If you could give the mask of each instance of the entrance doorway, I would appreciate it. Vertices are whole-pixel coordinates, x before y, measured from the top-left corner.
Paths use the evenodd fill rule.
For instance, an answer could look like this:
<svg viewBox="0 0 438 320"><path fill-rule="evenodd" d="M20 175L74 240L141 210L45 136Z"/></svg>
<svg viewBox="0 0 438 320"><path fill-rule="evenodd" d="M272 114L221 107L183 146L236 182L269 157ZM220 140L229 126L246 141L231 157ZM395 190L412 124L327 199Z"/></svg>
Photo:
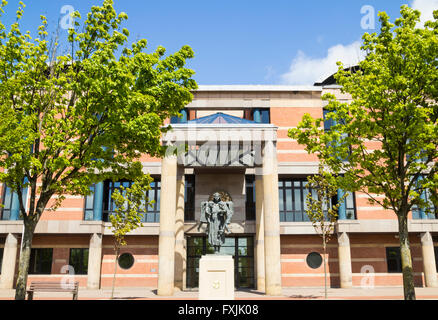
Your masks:
<svg viewBox="0 0 438 320"><path fill-rule="evenodd" d="M225 239L225 243L221 248L220 254L232 255L234 260L235 276L235 288L255 288L254 259L254 250L253 237L249 236L244 236L242 237L228 237ZM199 262L202 255L210 254L214 254L214 249L209 245L206 236L191 236L187 238L187 275L186 284L187 288L195 288L199 287Z"/></svg>

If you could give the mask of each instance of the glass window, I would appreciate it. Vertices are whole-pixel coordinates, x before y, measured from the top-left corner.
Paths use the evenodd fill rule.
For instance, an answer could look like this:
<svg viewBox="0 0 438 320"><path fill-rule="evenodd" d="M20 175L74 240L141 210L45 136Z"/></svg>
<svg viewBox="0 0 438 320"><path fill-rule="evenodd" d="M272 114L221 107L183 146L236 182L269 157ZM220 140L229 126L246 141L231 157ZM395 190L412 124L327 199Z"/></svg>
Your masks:
<svg viewBox="0 0 438 320"><path fill-rule="evenodd" d="M434 248L435 259L436 265L436 269L438 273L438 248L436 245ZM0 265L1 267L1 263Z"/></svg>
<svg viewBox="0 0 438 320"><path fill-rule="evenodd" d="M307 188L307 180L301 179L285 178L280 179L281 183L279 183L279 200L280 222L297 222L310 221L305 211L306 207L306 197L309 192Z"/></svg>
<svg viewBox="0 0 438 320"><path fill-rule="evenodd" d="M29 268L29 274L51 274L52 263L53 253L53 248L38 248L36 249L31 249L31 252Z"/></svg>
<svg viewBox="0 0 438 320"><path fill-rule="evenodd" d="M150 202L154 202L147 206L146 211L143 215L142 222L146 222L155 223L159 222L160 204L160 195L161 183L159 177L153 177L154 181L150 185L151 189L147 191L147 197ZM114 191L122 186L126 188L131 186L133 182L127 181L123 181L117 182L107 181L104 183L103 208L103 221L109 222L109 216L115 214L115 204L112 198L112 195Z"/></svg>
<svg viewBox="0 0 438 320"><path fill-rule="evenodd" d="M185 221L194 221L195 219L195 175L186 175L185 178L185 191L184 195L185 201L184 207L185 217Z"/></svg>
<svg viewBox="0 0 438 320"><path fill-rule="evenodd" d="M187 123L188 117L188 110L186 109L184 109L179 112L183 115L181 117L177 116L175 116L171 117L170 123L173 124L183 123Z"/></svg>
<svg viewBox="0 0 438 320"><path fill-rule="evenodd" d="M88 263L89 249L87 248L71 248L70 250L69 263L74 269L74 274L82 275L86 275L88 272Z"/></svg>
<svg viewBox="0 0 438 320"><path fill-rule="evenodd" d="M269 124L270 122L270 109L255 109L250 113L252 113L252 117L253 121L258 122L256 123Z"/></svg>
<svg viewBox="0 0 438 320"><path fill-rule="evenodd" d="M238 288L253 288L255 284L254 261L254 246L252 237L226 237L224 246L221 247L221 254L228 254L233 256L235 271L235 286ZM206 237L187 237L187 288L194 288L199 286L199 261L203 254L211 254L215 251L209 245Z"/></svg>
<svg viewBox="0 0 438 320"><path fill-rule="evenodd" d="M427 212L427 214L426 218L429 219L436 219L438 215L438 208L434 206L434 205L431 200L431 197L430 190L426 190L424 194L424 200L429 204L428 206L429 212ZM414 205L412 208L412 213L413 219L422 219L418 206ZM423 211L425 211L424 213L426 214L426 210Z"/></svg>
<svg viewBox="0 0 438 320"><path fill-rule="evenodd" d="M315 252L313 252L309 254L306 259L306 262L309 267L313 269L317 269L321 266L323 262L323 258L322 257L319 253Z"/></svg>
<svg viewBox="0 0 438 320"><path fill-rule="evenodd" d="M133 265L135 261L133 255L130 253L124 253L119 256L118 263L121 268L126 270L131 268Z"/></svg>
<svg viewBox="0 0 438 320"><path fill-rule="evenodd" d="M11 189L5 184L3 184L4 188L3 187L2 203L3 207L0 207L0 220L10 220L11 218L11 211L15 204L18 204L18 197L16 193L11 192ZM23 199L23 203L26 203L27 192L27 188L23 188L22 191ZM20 220L22 219L21 214L20 212Z"/></svg>
<svg viewBox="0 0 438 320"><path fill-rule="evenodd" d="M398 247L387 247L386 250L386 257L387 261L388 273L401 273L402 271L401 261L400 248Z"/></svg>
<svg viewBox="0 0 438 320"><path fill-rule="evenodd" d="M4 250L3 248L0 248L0 273L1 275L2 262Z"/></svg>
<svg viewBox="0 0 438 320"><path fill-rule="evenodd" d="M93 184L90 188L91 194L86 196L85 198L84 213L84 220L87 221L92 221L94 218L94 199L95 185Z"/></svg>
<svg viewBox="0 0 438 320"><path fill-rule="evenodd" d="M245 206L246 214L246 220L249 220L254 221L256 218L256 199L255 180L255 176L253 175L247 175L246 177L245 175L246 192L245 196L246 196Z"/></svg>

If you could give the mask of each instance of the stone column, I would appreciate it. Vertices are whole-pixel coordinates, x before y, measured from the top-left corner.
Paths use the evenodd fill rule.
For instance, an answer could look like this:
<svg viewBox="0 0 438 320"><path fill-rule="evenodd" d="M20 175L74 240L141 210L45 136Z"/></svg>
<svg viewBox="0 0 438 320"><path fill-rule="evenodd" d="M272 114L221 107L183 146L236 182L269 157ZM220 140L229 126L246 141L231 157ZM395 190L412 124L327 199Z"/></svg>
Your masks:
<svg viewBox="0 0 438 320"><path fill-rule="evenodd" d="M255 255L256 262L257 282L257 290L261 292L265 292L265 256L264 252L265 248L264 239L264 225L263 202L263 180L261 175L256 173L255 183L256 197L256 224Z"/></svg>
<svg viewBox="0 0 438 320"><path fill-rule="evenodd" d="M7 236L4 248L2 263L1 271L1 275L0 288L5 289L12 289L14 285L14 281L16 265L17 255L19 245L18 240L16 235L9 233Z"/></svg>
<svg viewBox="0 0 438 320"><path fill-rule="evenodd" d="M179 166L177 172L176 191L176 213L175 217L176 221L175 228L175 287L181 290L185 289L184 288L185 282L185 270L186 254L184 238L184 222L185 189L185 185L184 168Z"/></svg>
<svg viewBox="0 0 438 320"><path fill-rule="evenodd" d="M347 233L343 232L343 233L338 234L338 259L339 263L340 283L341 288L352 288L352 272L351 257L350 244L349 237Z"/></svg>
<svg viewBox="0 0 438 320"><path fill-rule="evenodd" d="M433 241L432 237L429 231L421 234L421 241L423 266L425 279L426 287L438 287L437 274L435 257Z"/></svg>
<svg viewBox="0 0 438 320"><path fill-rule="evenodd" d="M176 181L177 177L177 160L176 156L172 155L170 156L166 156L162 161L161 190L160 210L159 243L158 290L158 295L163 296L172 296L174 292L175 243L175 230L176 198L177 185Z"/></svg>
<svg viewBox="0 0 438 320"><path fill-rule="evenodd" d="M265 286L267 295L276 296L282 294L281 279L281 268L280 233L278 183L277 154L276 146L274 140L266 140L263 155L263 193L264 233L265 255Z"/></svg>
<svg viewBox="0 0 438 320"><path fill-rule="evenodd" d="M95 233L91 237L90 242L88 264L88 272L87 289L100 289L101 268L102 260L102 245L103 235Z"/></svg>

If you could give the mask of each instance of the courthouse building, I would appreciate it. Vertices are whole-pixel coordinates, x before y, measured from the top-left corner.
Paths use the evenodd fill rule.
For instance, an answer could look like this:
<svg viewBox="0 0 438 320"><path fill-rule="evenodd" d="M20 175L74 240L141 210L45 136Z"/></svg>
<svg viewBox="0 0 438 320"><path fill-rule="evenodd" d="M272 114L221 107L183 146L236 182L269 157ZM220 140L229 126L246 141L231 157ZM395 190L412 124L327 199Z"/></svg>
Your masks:
<svg viewBox="0 0 438 320"><path fill-rule="evenodd" d="M329 91L342 100L349 100L331 78L312 86L245 86L241 85L201 86L194 94L194 100L182 111L183 117L168 119L174 129L163 137L163 143L169 145L188 144L188 151L159 160L145 156L142 160L145 172L149 172L154 179L147 196L155 201L144 216L144 225L127 236L127 246L123 247L116 278L116 287L140 287L157 288L160 295L171 295L174 289L197 290L200 256L213 252L205 236L205 225L199 229L200 205L215 192L222 192L233 200L234 214L222 253L233 255L235 266L235 287L255 289L274 295L288 287L324 287L324 267L322 263L322 239L316 233L306 214L306 195L311 191L306 186L306 177L318 173L318 158L305 152L304 147L288 137L288 130L297 126L304 114L308 113L314 117L324 117L324 104L320 97ZM91 186L93 194L87 197L67 196L59 210L45 212L37 226L33 243L28 281L46 280L55 281L65 277L69 265L74 268L75 278L83 288L107 288L111 286L114 268L114 254L109 217L115 210L110 194L122 184L128 186L130 181L107 181ZM327 259L328 283L332 287L402 286L402 279L397 220L394 213L369 204L366 194L354 193L347 196L340 206L335 232L328 246ZM438 223L434 215L427 215L421 210L415 210L408 216L415 285L419 287L437 287ZM16 281L23 225L19 218L17 200L6 186L2 185L0 194L5 208L0 209L0 242L1 288L13 288ZM325 122L326 129L330 128L330 121ZM345 193L339 189L339 199Z"/></svg>

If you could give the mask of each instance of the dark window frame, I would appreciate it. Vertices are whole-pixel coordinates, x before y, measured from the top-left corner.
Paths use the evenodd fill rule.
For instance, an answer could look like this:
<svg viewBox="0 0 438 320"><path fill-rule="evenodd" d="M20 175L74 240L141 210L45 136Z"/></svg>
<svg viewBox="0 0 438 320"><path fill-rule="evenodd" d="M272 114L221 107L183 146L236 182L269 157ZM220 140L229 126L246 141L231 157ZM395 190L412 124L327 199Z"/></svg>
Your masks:
<svg viewBox="0 0 438 320"><path fill-rule="evenodd" d="M1 275L2 264L3 260L4 248L2 247L0 247L0 273Z"/></svg>
<svg viewBox="0 0 438 320"><path fill-rule="evenodd" d="M143 217L141 221L144 223L159 223L160 210L161 188L161 176L152 176L153 180L151 183L151 189L147 190L147 197L149 202L153 201L155 202L148 206L146 212L143 212ZM105 222L110 222L109 217L111 214L115 214L114 203L111 197L112 193L122 185L125 187L130 187L133 183L132 181L124 180L114 182L110 180L104 181L103 199L102 220Z"/></svg>
<svg viewBox="0 0 438 320"><path fill-rule="evenodd" d="M91 194L84 197L84 215L83 217L84 221L93 221L94 219L94 206L95 202L94 200L96 188L95 189L96 185L94 183L91 187L90 185L90 189L92 192ZM91 200L91 206L87 206L88 202L90 202Z"/></svg>
<svg viewBox="0 0 438 320"><path fill-rule="evenodd" d="M88 266L89 248L70 248L69 253L69 265L73 267L74 269L74 274L79 275L87 275L88 273ZM78 260L79 265L75 264L72 264L72 251L77 249L80 253L80 257L79 262ZM87 252L86 256L88 257L85 260L84 256L85 252Z"/></svg>
<svg viewBox="0 0 438 320"><path fill-rule="evenodd" d="M255 264L255 256L254 252L255 248L254 237L242 234L238 236L226 237L234 239L234 260L235 275L234 273L236 288L238 283L241 283L241 276L239 271L239 262L243 259L247 259L252 260L252 266L246 267L241 267L240 269L250 269L252 272L252 277L250 274L247 278L250 283L248 287L241 287L244 288L255 288L256 281ZM187 239L187 269L186 276L188 288L196 288L196 285L192 287L191 281L197 282L198 278L190 279L191 269L199 268L199 261L202 256L206 254L213 253L212 247L208 252L207 241L207 236L189 236ZM199 246L191 245L190 239L197 239L202 242L201 246L202 246L200 254L192 254L194 248L199 250ZM247 239L246 254L240 252L239 248L245 247L243 246L239 246L239 239ZM190 266L191 262L195 262L194 266ZM249 242L248 239L252 239Z"/></svg>
<svg viewBox="0 0 438 320"><path fill-rule="evenodd" d="M388 273L402 273L401 255L400 251L400 247L387 247L385 248L386 252L386 256L387 268ZM395 256L396 257L391 257L391 250Z"/></svg>
<svg viewBox="0 0 438 320"><path fill-rule="evenodd" d="M53 256L53 248L32 248L31 251L29 266L29 274L36 275L47 275L52 274ZM46 258L46 254L51 257L47 261L43 260ZM50 269L48 266L50 261Z"/></svg>
<svg viewBox="0 0 438 320"><path fill-rule="evenodd" d="M187 221L195 221L195 202L196 180L195 175L185 175L184 198L184 220Z"/></svg>
<svg viewBox="0 0 438 320"><path fill-rule="evenodd" d="M256 219L256 189L255 185L256 185L255 175L245 175L245 190L246 188L245 197L245 210L246 220L251 221L255 221Z"/></svg>

